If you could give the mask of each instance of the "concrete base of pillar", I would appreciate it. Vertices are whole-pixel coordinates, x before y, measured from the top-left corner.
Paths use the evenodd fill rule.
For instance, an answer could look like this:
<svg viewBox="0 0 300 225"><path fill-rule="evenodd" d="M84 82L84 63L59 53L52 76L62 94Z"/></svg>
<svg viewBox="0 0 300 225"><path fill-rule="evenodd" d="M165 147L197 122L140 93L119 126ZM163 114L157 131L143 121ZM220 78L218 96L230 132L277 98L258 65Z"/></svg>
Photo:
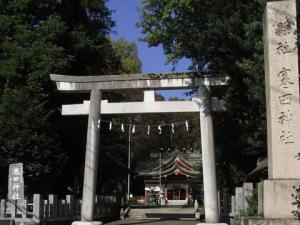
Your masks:
<svg viewBox="0 0 300 225"><path fill-rule="evenodd" d="M229 224L223 223L197 223L197 225L227 225Z"/></svg>
<svg viewBox="0 0 300 225"><path fill-rule="evenodd" d="M259 183L258 188L258 215L260 215L264 218L269 219L293 219L295 218L291 211L297 210L297 206L292 204L296 200L292 196L292 194L296 194L294 187L300 187L300 179L298 180L293 179L287 180L276 179L272 180L265 180Z"/></svg>
<svg viewBox="0 0 300 225"><path fill-rule="evenodd" d="M243 218L241 224L244 225L300 225L300 221L299 220L291 219L272 219L254 218Z"/></svg>
<svg viewBox="0 0 300 225"><path fill-rule="evenodd" d="M103 223L99 221L76 221L72 222L72 225L102 225Z"/></svg>

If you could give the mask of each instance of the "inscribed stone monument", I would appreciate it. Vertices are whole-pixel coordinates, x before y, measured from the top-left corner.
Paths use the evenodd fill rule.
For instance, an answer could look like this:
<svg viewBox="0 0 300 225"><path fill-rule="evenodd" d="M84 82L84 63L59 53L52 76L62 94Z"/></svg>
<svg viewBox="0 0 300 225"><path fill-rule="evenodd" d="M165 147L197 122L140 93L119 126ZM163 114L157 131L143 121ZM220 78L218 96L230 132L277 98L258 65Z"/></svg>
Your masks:
<svg viewBox="0 0 300 225"><path fill-rule="evenodd" d="M21 163L17 163L15 164L10 164L9 166L9 170L8 189L8 199L15 201L18 200L18 201L22 201L24 198L24 188L23 169L23 164Z"/></svg>
<svg viewBox="0 0 300 225"><path fill-rule="evenodd" d="M268 176L269 180L262 181L259 186L260 190L259 206L260 212L264 218L268 219L272 218L293 219L291 211L296 207L292 205L293 199L291 195L294 191L293 186L300 185L300 163L296 157L300 150L300 126L298 65L296 9L296 4L295 0L268 2L266 8L264 16L264 43L266 94L268 134Z"/></svg>
<svg viewBox="0 0 300 225"><path fill-rule="evenodd" d="M268 171L269 179L300 179L300 163L297 162L295 157L298 153L300 148L300 125L299 102L298 61L296 21L296 4L294 0L287 1L269 2L266 8L264 22L265 67L266 85L267 111L268 133Z"/></svg>

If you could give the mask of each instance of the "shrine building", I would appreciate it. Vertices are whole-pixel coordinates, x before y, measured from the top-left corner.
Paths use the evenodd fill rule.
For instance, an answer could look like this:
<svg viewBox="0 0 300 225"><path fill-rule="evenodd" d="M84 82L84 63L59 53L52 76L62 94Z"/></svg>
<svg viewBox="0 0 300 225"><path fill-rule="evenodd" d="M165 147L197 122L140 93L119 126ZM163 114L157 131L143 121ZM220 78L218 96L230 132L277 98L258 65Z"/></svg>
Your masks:
<svg viewBox="0 0 300 225"><path fill-rule="evenodd" d="M150 159L141 161L137 166L136 171L138 175L144 179L144 200L145 204L149 204L149 197L154 194L158 197L161 191L161 205L188 205L192 199L192 190L189 183L190 178L199 176L200 165L201 161L201 156L200 152L194 152L190 150L182 150L177 150L164 152L159 155L160 153L150 155Z"/></svg>

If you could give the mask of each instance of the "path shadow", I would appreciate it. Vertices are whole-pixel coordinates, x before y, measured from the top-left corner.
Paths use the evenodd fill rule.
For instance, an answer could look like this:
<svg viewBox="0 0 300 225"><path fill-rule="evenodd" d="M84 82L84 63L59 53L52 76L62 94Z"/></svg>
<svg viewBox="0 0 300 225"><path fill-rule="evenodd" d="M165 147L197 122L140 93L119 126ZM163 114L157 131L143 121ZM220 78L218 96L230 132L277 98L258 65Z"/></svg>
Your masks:
<svg viewBox="0 0 300 225"><path fill-rule="evenodd" d="M149 224L149 223L154 225L157 224L161 225L162 223L172 221L180 221L184 222L197 223L197 221L185 220L175 220L159 219L155 220L157 219L151 220L153 219L150 219L146 220L142 220L138 221L136 220L132 221L128 220L117 221L115 222L107 223L107 225L136 225L145 224Z"/></svg>

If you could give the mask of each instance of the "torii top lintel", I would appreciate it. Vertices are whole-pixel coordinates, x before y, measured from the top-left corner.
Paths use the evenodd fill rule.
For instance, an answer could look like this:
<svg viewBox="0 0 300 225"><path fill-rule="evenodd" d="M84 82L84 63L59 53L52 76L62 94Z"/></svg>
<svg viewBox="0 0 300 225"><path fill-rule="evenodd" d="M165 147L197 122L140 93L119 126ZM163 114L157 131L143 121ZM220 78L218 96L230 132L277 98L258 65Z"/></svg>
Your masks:
<svg viewBox="0 0 300 225"><path fill-rule="evenodd" d="M227 76L222 78L217 78L205 76L200 76L199 73L187 73L173 73L163 74L159 73L153 74L133 74L115 75L111 75L79 76L61 75L53 74L49 74L52 81L56 82L57 88L59 91L82 92L87 92L93 89L108 90L136 89L179 89L196 88L202 85L226 85L228 80Z"/></svg>

